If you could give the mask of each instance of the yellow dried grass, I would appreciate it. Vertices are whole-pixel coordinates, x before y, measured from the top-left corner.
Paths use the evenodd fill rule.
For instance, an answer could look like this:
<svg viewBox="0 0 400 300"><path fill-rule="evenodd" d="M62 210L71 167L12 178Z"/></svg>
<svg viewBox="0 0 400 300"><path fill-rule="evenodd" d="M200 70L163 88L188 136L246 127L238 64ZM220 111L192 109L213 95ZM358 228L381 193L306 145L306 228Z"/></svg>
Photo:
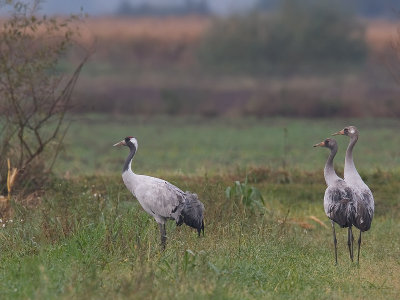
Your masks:
<svg viewBox="0 0 400 300"><path fill-rule="evenodd" d="M328 228L328 226L319 219L316 217L312 215L308 217L310 219L316 222L322 226L326 228Z"/></svg>
<svg viewBox="0 0 400 300"><path fill-rule="evenodd" d="M16 179L18 171L17 168L11 168L11 166L10 159L7 159L8 170L7 179L7 186L8 196L8 200L10 200L12 189Z"/></svg>

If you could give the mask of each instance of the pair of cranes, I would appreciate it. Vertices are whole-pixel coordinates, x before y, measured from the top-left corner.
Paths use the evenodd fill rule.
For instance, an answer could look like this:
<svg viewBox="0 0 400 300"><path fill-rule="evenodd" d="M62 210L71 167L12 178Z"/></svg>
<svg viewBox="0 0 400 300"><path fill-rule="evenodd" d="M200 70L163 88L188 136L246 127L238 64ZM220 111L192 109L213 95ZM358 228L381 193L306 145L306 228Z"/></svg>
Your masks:
<svg viewBox="0 0 400 300"><path fill-rule="evenodd" d="M348 227L348 245L351 259L353 262L353 242L352 225L360 230L358 242L358 262L360 253L361 237L361 232L369 230L372 221L374 210L374 201L371 191L361 178L354 165L352 151L358 139L358 131L356 127L350 126L333 135L345 135L350 137L350 142L346 154L344 174L344 180L337 175L333 166L333 161L338 149L335 139L328 139L314 146L328 147L331 151L325 166L324 175L328 187L324 197L324 207L326 215L331 218L335 250L335 261L337 265L337 242L334 223L338 224L342 227ZM166 244L166 233L165 224L168 219L173 219L178 226L185 224L197 230L199 237L202 230L204 236L204 205L199 200L197 195L187 191L185 192L166 181L158 178L135 174L131 168L132 160L138 148L138 143L135 137L127 137L113 146L126 146L131 150L123 166L122 175L124 183L128 189L137 199L145 211L153 217L159 225L162 249Z"/></svg>
<svg viewBox="0 0 400 300"><path fill-rule="evenodd" d="M324 175L327 186L324 197L324 209L326 214L331 221L332 226L335 255L335 262L337 265L337 242L335 228L335 223L344 228L348 227L348 248L351 261L353 261L354 254L353 245L354 240L352 230L352 226L356 227L359 231L357 263L359 260L362 232L370 229L374 213L374 198L368 186L366 185L357 171L353 159L353 149L358 140L359 132L355 126L349 126L332 135L344 135L349 137L350 141L346 151L344 171L344 179L340 178L334 170L333 161L338 149L336 140L328 138L313 147L325 147L330 149L330 154L326 162L324 170Z"/></svg>

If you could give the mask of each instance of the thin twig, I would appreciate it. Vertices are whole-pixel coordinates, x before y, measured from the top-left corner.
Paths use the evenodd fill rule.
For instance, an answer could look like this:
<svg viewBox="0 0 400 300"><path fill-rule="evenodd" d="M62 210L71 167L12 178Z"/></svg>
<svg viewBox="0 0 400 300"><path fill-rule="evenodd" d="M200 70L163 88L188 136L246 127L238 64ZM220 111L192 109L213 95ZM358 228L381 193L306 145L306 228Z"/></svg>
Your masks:
<svg viewBox="0 0 400 300"><path fill-rule="evenodd" d="M56 149L54 157L51 164L50 165L48 169L49 172L51 172L54 165L56 161L57 157L60 152L62 144L66 135L66 134L68 131L72 122L73 121L70 121L67 126L63 133L59 142Z"/></svg>

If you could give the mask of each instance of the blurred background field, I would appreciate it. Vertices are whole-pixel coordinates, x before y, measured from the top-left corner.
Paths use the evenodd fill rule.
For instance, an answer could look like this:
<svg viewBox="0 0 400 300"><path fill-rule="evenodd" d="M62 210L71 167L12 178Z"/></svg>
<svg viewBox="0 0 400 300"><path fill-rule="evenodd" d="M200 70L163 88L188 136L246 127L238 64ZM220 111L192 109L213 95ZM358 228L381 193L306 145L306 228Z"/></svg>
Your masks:
<svg viewBox="0 0 400 300"><path fill-rule="evenodd" d="M355 160L361 171L398 170L400 161L399 152L400 136L398 132L400 125L399 120L393 119L312 119L266 118L261 119L253 118L228 119L196 117L191 116L175 118L164 116L157 117L90 115L78 115L73 118L56 170L60 175L98 174L119 172L127 153L126 149L113 148L112 145L126 136L134 135L138 139L139 149L133 164L135 171L142 174L161 173L195 174L200 175L233 172L238 169L261 167L276 169L320 170L321 175L327 151L311 147L339 130L346 124L357 124L361 131L360 141L355 150ZM336 162L339 171L343 168L345 150L349 139L337 137L340 149Z"/></svg>

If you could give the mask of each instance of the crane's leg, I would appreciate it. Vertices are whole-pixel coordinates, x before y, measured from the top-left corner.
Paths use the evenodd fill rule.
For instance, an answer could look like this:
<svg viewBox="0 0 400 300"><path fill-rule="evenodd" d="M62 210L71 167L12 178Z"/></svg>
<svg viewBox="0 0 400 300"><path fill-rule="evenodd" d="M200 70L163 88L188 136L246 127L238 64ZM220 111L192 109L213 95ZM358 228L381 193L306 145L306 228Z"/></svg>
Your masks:
<svg viewBox="0 0 400 300"><path fill-rule="evenodd" d="M337 258L337 242L335 230L334 221L331 221L333 233L334 251L335 249L335 265L339 264L338 263Z"/></svg>
<svg viewBox="0 0 400 300"><path fill-rule="evenodd" d="M352 226L349 226L348 229L348 245L350 257L350 258L353 263L353 241L352 230Z"/></svg>
<svg viewBox="0 0 400 300"><path fill-rule="evenodd" d="M201 227L197 228L198 233L198 237L200 237L201 231L203 232L203 238L204 236L204 220L202 220L202 222Z"/></svg>
<svg viewBox="0 0 400 300"><path fill-rule="evenodd" d="M359 264L360 249L361 241L361 233L362 233L360 229L360 232L358 242L358 251L357 264Z"/></svg>
<svg viewBox="0 0 400 300"><path fill-rule="evenodd" d="M352 232L352 227L350 228L351 238L351 251L352 261L354 261L354 236Z"/></svg>
<svg viewBox="0 0 400 300"><path fill-rule="evenodd" d="M163 250L165 250L167 237L166 234L165 222L164 224L160 223L159 224L158 222L160 231L161 239L161 246Z"/></svg>

